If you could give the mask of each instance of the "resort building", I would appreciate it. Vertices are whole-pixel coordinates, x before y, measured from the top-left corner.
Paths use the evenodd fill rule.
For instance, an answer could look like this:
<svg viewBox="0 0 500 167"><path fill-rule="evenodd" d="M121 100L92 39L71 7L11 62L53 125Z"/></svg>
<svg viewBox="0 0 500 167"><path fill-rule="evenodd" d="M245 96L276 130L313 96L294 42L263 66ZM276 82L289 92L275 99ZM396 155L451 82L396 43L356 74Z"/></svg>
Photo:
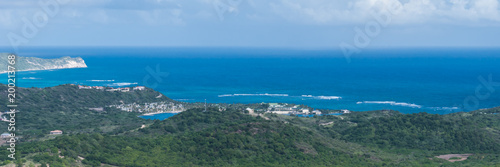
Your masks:
<svg viewBox="0 0 500 167"><path fill-rule="evenodd" d="M108 91L113 92L116 91L120 91L120 89L112 88L110 89L105 90Z"/></svg>
<svg viewBox="0 0 500 167"><path fill-rule="evenodd" d="M143 86L137 86L132 89L134 90L145 90L145 87Z"/></svg>
<svg viewBox="0 0 500 167"><path fill-rule="evenodd" d="M92 87L90 86L86 86L78 85L78 88L81 89L92 89Z"/></svg>
<svg viewBox="0 0 500 167"><path fill-rule="evenodd" d="M124 88L117 88L122 91L120 92L129 92L130 90L130 88L126 87Z"/></svg>
<svg viewBox="0 0 500 167"><path fill-rule="evenodd" d="M315 110L311 112L314 114L319 115L323 114L322 113L322 112L318 110Z"/></svg>
<svg viewBox="0 0 500 167"><path fill-rule="evenodd" d="M268 112L276 114L289 114L293 112L294 111L268 111Z"/></svg>
<svg viewBox="0 0 500 167"><path fill-rule="evenodd" d="M94 86L94 89L103 90L105 88L102 86Z"/></svg>
<svg viewBox="0 0 500 167"><path fill-rule="evenodd" d="M2 133L1 136L1 138L10 138L11 136L11 134L9 133Z"/></svg>
<svg viewBox="0 0 500 167"><path fill-rule="evenodd" d="M50 134L53 135L60 135L64 133L60 130L53 130L55 131L50 131Z"/></svg>

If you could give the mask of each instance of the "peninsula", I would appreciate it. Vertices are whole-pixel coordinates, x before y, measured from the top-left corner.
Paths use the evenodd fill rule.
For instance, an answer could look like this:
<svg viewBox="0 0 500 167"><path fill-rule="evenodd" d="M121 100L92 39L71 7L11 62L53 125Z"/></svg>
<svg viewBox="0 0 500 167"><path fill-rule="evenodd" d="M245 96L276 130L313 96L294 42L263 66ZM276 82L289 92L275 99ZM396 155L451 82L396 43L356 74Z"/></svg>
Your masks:
<svg viewBox="0 0 500 167"><path fill-rule="evenodd" d="M82 58L78 57L72 58L68 56L52 59L46 59L34 57L28 57L16 56L16 62L15 66L17 71L24 71L47 70L56 69L79 68L86 68L87 66ZM7 73L8 59L9 53L0 53L0 73Z"/></svg>

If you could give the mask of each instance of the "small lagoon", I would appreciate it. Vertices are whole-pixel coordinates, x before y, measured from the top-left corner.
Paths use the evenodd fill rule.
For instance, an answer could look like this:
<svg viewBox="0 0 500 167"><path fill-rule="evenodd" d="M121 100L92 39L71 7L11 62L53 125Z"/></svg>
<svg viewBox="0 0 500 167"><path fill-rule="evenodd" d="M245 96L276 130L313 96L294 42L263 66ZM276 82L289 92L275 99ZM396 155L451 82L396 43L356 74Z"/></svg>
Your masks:
<svg viewBox="0 0 500 167"><path fill-rule="evenodd" d="M316 114L296 114L295 116L302 117L312 117L316 115ZM332 115L342 115L342 113L332 113L330 114L317 114L317 115L317 116ZM291 115L289 114L283 114L286 115Z"/></svg>
<svg viewBox="0 0 500 167"><path fill-rule="evenodd" d="M153 120L164 120L173 116L179 113L160 113L158 114L148 115L144 115L138 116L141 118Z"/></svg>

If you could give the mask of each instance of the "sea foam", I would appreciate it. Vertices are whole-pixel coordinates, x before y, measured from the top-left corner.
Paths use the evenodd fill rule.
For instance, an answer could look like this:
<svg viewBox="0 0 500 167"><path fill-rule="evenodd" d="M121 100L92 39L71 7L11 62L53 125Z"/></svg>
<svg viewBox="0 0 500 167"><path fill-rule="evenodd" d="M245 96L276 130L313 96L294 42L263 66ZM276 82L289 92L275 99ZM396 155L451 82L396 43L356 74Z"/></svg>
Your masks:
<svg viewBox="0 0 500 167"><path fill-rule="evenodd" d="M315 99L328 100L337 100L343 98L339 96L319 96L307 95L303 95L300 97L311 98Z"/></svg>
<svg viewBox="0 0 500 167"><path fill-rule="evenodd" d="M287 94L273 94L265 93L263 94L228 94L218 95L218 97L227 97L242 96L283 96L285 97L289 95Z"/></svg>
<svg viewBox="0 0 500 167"><path fill-rule="evenodd" d="M457 107L428 107L429 109L438 110L458 110L461 108Z"/></svg>
<svg viewBox="0 0 500 167"><path fill-rule="evenodd" d="M116 80L88 80L86 81L95 82L113 82Z"/></svg>
<svg viewBox="0 0 500 167"><path fill-rule="evenodd" d="M422 106L420 105L415 104L411 103L400 102L390 101L365 101L361 102L357 102L356 104L387 104L397 106L402 106L416 108L422 108Z"/></svg>
<svg viewBox="0 0 500 167"><path fill-rule="evenodd" d="M21 79L28 79L33 80L40 79L42 78L29 77L24 77Z"/></svg>
<svg viewBox="0 0 500 167"><path fill-rule="evenodd" d="M121 82L123 83L114 83L106 85L108 86L124 86L137 85L138 83L137 82L131 83L125 82Z"/></svg>

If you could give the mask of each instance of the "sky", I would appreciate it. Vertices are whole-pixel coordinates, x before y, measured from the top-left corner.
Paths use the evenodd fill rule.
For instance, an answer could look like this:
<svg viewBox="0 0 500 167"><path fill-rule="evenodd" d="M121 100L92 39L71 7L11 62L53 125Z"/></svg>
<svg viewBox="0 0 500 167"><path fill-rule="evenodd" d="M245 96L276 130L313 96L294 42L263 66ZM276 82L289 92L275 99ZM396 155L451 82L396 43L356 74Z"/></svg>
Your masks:
<svg viewBox="0 0 500 167"><path fill-rule="evenodd" d="M42 46L115 46L204 47L267 47L302 48L337 48L400 47L500 47L500 11L499 0L141 0L0 0L0 46L17 47Z"/></svg>

